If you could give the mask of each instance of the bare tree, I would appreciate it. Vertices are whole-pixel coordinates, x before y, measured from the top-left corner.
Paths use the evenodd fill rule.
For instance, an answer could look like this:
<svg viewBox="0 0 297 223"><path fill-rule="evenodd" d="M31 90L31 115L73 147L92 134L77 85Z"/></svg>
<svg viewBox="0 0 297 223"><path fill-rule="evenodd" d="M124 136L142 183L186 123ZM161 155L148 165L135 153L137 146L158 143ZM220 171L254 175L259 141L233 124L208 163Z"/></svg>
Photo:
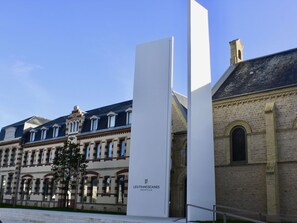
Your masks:
<svg viewBox="0 0 297 223"><path fill-rule="evenodd" d="M58 149L55 157L53 163L51 170L53 171L55 176L55 180L59 181L62 184L63 201L62 203L63 207L68 207L68 203L67 194L71 183L75 183L76 191L77 193L78 183L78 179L79 175L84 175L87 167L87 163L84 156L80 153L80 149L78 144L71 141L72 140L67 140L62 148ZM75 199L77 197L75 194Z"/></svg>

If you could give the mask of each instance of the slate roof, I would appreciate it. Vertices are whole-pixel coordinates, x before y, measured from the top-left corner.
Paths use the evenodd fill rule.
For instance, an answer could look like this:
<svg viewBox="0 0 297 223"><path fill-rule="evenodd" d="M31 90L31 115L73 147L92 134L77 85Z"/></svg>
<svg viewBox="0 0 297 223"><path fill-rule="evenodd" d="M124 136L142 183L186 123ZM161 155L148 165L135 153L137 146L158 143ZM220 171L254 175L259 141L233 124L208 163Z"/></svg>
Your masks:
<svg viewBox="0 0 297 223"><path fill-rule="evenodd" d="M28 118L27 118L23 120L9 125L2 128L0 134L0 141L3 141L5 136L5 129L9 127L16 127L15 138L23 137L22 136L24 132L24 126L26 122L32 124L39 125L48 121L50 121L49 120L42 117L33 116Z"/></svg>
<svg viewBox="0 0 297 223"><path fill-rule="evenodd" d="M126 101L119 103L103 107L87 111L84 115L85 115L85 119L82 130L82 134L90 131L91 119L89 119L93 116L97 116L99 119L100 117L97 130L107 129L108 118L107 115L111 111L116 113L117 114L115 123L115 127L124 126L126 125L126 110L131 107L132 107L132 100L128 100L130 101Z"/></svg>
<svg viewBox="0 0 297 223"><path fill-rule="evenodd" d="M50 121L35 128L33 129L36 130L35 136L35 140L33 141L40 141L41 139L41 129L44 127L48 129L46 139L50 139L53 138L53 125L57 124L58 125L60 126L59 129L58 137L62 137L65 136L66 124L66 120L67 116L63 116L56 119ZM25 142L29 142L30 138L30 131L28 131L24 134L24 138Z"/></svg>
<svg viewBox="0 0 297 223"><path fill-rule="evenodd" d="M217 100L229 98L247 94L255 93L288 87L295 86L297 85L297 48L286 51L262 57L245 61L238 63L234 70L230 74L228 78L227 78L213 95L213 100Z"/></svg>
<svg viewBox="0 0 297 223"><path fill-rule="evenodd" d="M115 123L115 127L126 126L126 110L130 107L132 107L132 100L128 100L130 101L126 101L106 106L94 109L84 112L85 121L84 119L81 133L86 133L90 132L91 119L90 118L95 115L99 118L98 126L97 131L107 129L107 125L108 119L107 114L110 112L115 112L117 115ZM53 139L53 127L55 124L59 125L59 132L58 137L65 137L66 131L66 120L69 115L66 115L53 120L46 123L33 129L36 130L34 142L41 141L41 132L44 127L48 129L45 141L46 140ZM29 142L30 138L30 132L27 132L24 137L25 138L25 142Z"/></svg>
<svg viewBox="0 0 297 223"><path fill-rule="evenodd" d="M176 99L177 104L185 119L187 119L187 115L188 107L187 97L177 92L174 92L173 90L173 99Z"/></svg>

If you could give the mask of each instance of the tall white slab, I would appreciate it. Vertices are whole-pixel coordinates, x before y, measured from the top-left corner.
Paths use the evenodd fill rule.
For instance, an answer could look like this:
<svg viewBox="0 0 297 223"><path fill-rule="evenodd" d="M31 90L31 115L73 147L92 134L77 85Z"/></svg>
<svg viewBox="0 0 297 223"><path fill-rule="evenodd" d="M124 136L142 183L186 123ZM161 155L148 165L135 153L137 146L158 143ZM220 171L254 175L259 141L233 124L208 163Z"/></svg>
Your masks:
<svg viewBox="0 0 297 223"><path fill-rule="evenodd" d="M148 43L137 46L136 55L133 101L133 118L131 132L131 139L128 186L128 193L127 214L137 216L168 217L169 202L170 171L169 166L171 142L171 115L173 59L173 37Z"/></svg>
<svg viewBox="0 0 297 223"><path fill-rule="evenodd" d="M208 11L200 5L194 0L189 0L189 18L188 51L188 124L187 183L187 203L212 209L215 202L215 180L214 157L213 128L212 110L211 87L210 58L208 20ZM202 210L194 208L189 208L188 216L190 220L212 220L212 213Z"/></svg>

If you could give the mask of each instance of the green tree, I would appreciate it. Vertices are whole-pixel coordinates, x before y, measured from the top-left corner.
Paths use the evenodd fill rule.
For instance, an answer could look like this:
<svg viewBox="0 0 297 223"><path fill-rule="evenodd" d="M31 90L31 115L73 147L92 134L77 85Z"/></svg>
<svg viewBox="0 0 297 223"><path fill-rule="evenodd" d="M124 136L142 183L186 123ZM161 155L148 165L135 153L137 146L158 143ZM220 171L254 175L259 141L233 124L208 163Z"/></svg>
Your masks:
<svg viewBox="0 0 297 223"><path fill-rule="evenodd" d="M62 148L59 148L53 161L53 164L51 169L54 173L55 176L55 180L60 182L62 186L63 200L62 204L64 208L68 206L67 198L67 194L71 183L75 183L76 191L78 187L78 179L80 175L84 175L87 167L87 163L84 156L80 153L80 149L78 144L71 141L72 140L67 140ZM75 198L76 200L76 193Z"/></svg>

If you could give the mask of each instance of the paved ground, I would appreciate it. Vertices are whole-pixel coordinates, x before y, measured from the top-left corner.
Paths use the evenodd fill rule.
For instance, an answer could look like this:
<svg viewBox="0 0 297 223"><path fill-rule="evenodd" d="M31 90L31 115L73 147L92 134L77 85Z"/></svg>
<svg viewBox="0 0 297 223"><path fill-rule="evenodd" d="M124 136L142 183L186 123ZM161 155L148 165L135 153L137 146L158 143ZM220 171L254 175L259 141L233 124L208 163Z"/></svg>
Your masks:
<svg viewBox="0 0 297 223"><path fill-rule="evenodd" d="M0 220L4 223L22 223L26 222L39 223L97 223L175 223L186 223L185 219L171 218L157 218L143 217L139 217L120 215L110 215L87 213L66 212L54 211L35 210L25 209L20 209L0 208Z"/></svg>

